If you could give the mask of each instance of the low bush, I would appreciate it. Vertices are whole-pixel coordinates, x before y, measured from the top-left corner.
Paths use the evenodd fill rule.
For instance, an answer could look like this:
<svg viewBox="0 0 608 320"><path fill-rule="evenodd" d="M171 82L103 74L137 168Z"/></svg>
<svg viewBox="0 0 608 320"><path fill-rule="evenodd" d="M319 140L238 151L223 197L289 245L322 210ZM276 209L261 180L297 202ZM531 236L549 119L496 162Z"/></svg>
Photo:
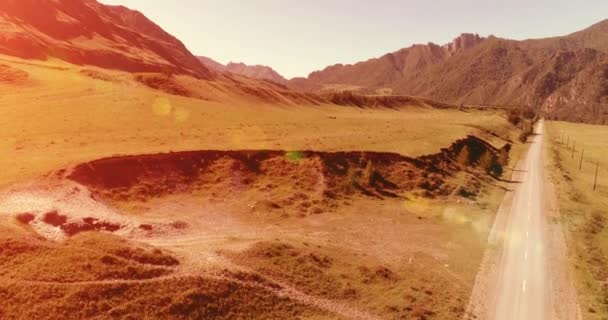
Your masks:
<svg viewBox="0 0 608 320"><path fill-rule="evenodd" d="M530 135L532 135L533 131L533 127L531 123L526 121L523 124L521 134L520 132L519 138L520 142L525 143Z"/></svg>
<svg viewBox="0 0 608 320"><path fill-rule="evenodd" d="M521 117L518 109L510 109L507 114L508 121L512 124L516 126L521 122Z"/></svg>

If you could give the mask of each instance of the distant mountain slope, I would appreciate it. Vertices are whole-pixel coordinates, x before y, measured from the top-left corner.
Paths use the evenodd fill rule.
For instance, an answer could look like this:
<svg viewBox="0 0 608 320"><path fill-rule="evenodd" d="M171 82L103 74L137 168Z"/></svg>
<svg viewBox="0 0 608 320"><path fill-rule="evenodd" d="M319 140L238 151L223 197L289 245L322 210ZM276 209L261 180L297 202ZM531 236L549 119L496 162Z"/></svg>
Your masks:
<svg viewBox="0 0 608 320"><path fill-rule="evenodd" d="M328 84L345 84L369 88L393 87L393 84L406 77L415 76L425 71L431 66L442 62L459 52L476 46L485 40L477 35L469 34L463 34L451 43L444 46L440 46L432 43L425 45L416 45L376 58L350 65L339 64L328 67L321 71L312 72L307 79L297 78L290 81L293 88L319 88Z"/></svg>
<svg viewBox="0 0 608 320"><path fill-rule="evenodd" d="M191 54L183 44L140 13L121 6L110 6L101 4L94 0L1 0L0 5L0 53L31 59L56 58L77 64L87 64L96 66L133 72L161 72L187 74L206 79L213 78L213 73Z"/></svg>
<svg viewBox="0 0 608 320"><path fill-rule="evenodd" d="M306 78L291 79L287 86L298 90L315 92L338 89L420 96L457 104L528 106L544 111L547 117L567 120L608 124L608 41L608 20L594 25L587 29L562 37L517 41L493 37L485 38L469 34L463 34L451 43L441 46L433 44L416 45L380 57L351 65L335 65L312 73Z"/></svg>
<svg viewBox="0 0 608 320"><path fill-rule="evenodd" d="M231 63L224 65L210 58L202 56L198 56L199 60L206 66L211 69L220 72L228 72L244 76L255 79L269 80L281 84L286 84L287 80L277 72L270 67L261 65L247 65L243 63Z"/></svg>
<svg viewBox="0 0 608 320"><path fill-rule="evenodd" d="M200 62L208 68L215 71L222 72L226 72L226 66L210 58L202 56L197 56Z"/></svg>

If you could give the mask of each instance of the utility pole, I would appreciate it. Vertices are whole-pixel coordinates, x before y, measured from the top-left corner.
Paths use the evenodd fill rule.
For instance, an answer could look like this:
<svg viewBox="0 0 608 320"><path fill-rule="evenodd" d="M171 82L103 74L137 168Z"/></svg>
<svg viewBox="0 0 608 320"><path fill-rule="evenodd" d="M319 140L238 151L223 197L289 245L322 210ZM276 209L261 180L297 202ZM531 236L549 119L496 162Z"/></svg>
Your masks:
<svg viewBox="0 0 608 320"><path fill-rule="evenodd" d="M581 155L579 166L579 170L583 169L582 168L582 164L584 155L584 151L585 151L583 148Z"/></svg>

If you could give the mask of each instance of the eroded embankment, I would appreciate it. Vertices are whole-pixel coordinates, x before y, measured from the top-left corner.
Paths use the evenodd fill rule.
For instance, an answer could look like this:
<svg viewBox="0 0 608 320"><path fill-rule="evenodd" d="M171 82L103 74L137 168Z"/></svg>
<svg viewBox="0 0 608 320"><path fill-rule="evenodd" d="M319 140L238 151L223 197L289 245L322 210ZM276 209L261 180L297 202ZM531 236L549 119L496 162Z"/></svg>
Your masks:
<svg viewBox="0 0 608 320"><path fill-rule="evenodd" d="M381 108L396 109L407 106L420 107L430 107L440 109L456 108L456 106L449 104L421 98L408 96L388 95L371 95L346 91L321 94L321 96L329 102L338 105L345 106L349 106L361 108Z"/></svg>
<svg viewBox="0 0 608 320"><path fill-rule="evenodd" d="M0 193L0 214L12 215L20 224L30 226L46 238L59 240L87 231L103 231L126 236L139 236L180 234L188 225L178 220L158 222L144 220L120 213L120 203L129 204L156 199L171 195L185 194L210 203L228 203L266 214L275 213L285 216L305 216L330 212L357 197L406 199L420 197L444 199L450 196L473 198L479 193L485 181L491 179L487 172L498 173L509 145L500 150L478 138L470 136L433 155L411 158L392 153L363 152L271 151L199 151L108 158L81 164L52 174L50 179L17 186Z"/></svg>
<svg viewBox="0 0 608 320"><path fill-rule="evenodd" d="M430 198L443 197L452 194L459 185L452 181L458 172L481 166L487 171L500 165L502 155L509 147L499 150L479 138L470 135L435 154L416 158L411 158L392 153L365 152L269 151L199 151L106 158L78 165L62 175L89 188L95 196L116 200L145 199L175 193L197 190L218 197L233 197L239 193L254 189L264 192L265 196L280 205L304 200L312 196L327 200L362 195L379 198L388 197L405 197L412 193ZM468 186L468 193L475 194L481 186L479 182Z"/></svg>
<svg viewBox="0 0 608 320"><path fill-rule="evenodd" d="M7 214L28 237L38 239L40 246L29 248L30 240L0 242L0 277L6 277L6 303L0 305L0 318L22 314L24 301L36 302L24 314L31 319L46 314L77 318L93 318L102 313L116 317L205 318L231 319L244 314L254 318L324 318L370 319L381 318L461 318L468 287L461 284L459 261L448 260L456 249L438 246L452 238L432 238L448 229L432 227L435 222L419 220L413 228L404 227L416 218L406 217L392 208L375 207L385 198L419 196L442 198L452 195L473 196L490 177L481 169L485 163L498 163L504 152L473 136L455 142L435 155L410 158L398 154L367 152L203 151L117 157L97 160L51 174L47 179L0 192L0 215ZM270 215L277 206L294 218L271 228L262 214L250 215L248 205L253 199L261 201L253 210ZM361 202L369 205L351 216L333 220L332 209L339 206L337 213L350 210ZM132 214L123 204L140 206L139 200L148 208L161 207L158 213ZM372 244L350 240L381 232L389 235L376 238ZM404 244L422 234L430 234L411 248ZM188 202L195 198L195 205L162 207L165 203ZM357 219L358 212L374 212L374 220ZM384 299L378 292L396 292L397 299ZM305 218L308 222L300 224L298 214L323 214ZM369 220L382 226L370 231ZM48 292L59 298L48 303ZM204 220L209 220L214 228L205 228ZM140 243L166 248L166 252ZM466 242L456 242L456 247L465 246ZM351 228L356 235L342 232ZM293 238L280 236L293 232ZM405 248L390 253L396 246ZM461 188L467 188L468 193L460 193ZM298 226L290 229L290 221ZM249 223L250 216L258 223ZM395 255L404 257L393 261Z"/></svg>

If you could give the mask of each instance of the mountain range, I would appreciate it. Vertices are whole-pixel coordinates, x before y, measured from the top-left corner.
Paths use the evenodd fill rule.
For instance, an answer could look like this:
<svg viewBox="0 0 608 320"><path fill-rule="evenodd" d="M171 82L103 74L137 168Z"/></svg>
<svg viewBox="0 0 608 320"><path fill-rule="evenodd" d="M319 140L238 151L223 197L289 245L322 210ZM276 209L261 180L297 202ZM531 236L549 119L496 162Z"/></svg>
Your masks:
<svg viewBox="0 0 608 320"><path fill-rule="evenodd" d="M224 65L210 58L202 56L196 57L209 69L219 72L227 72L255 79L265 80L269 80L279 84L285 84L289 81L269 66L259 65L248 65L244 63L237 63L231 62L226 65Z"/></svg>
<svg viewBox="0 0 608 320"><path fill-rule="evenodd" d="M475 34L463 34L446 45L418 44L375 58L350 65L338 64L313 72L307 77L287 80L270 67L237 63L223 65L211 59L193 55L184 44L140 13L122 6L113 6L101 4L94 0L1 0L0 5L0 53L27 59L57 59L80 65L88 65L137 73L161 73L168 77L174 74L191 76L202 81L223 81L226 89L249 93L259 97L282 96L277 101L296 96L304 99L298 101L324 101L315 95L347 91L368 96L414 96L452 104L512 107L530 107L542 111L548 118L595 123L608 123L608 20L567 36L519 41L490 36L485 38Z"/></svg>
<svg viewBox="0 0 608 320"><path fill-rule="evenodd" d="M421 96L455 104L510 106L523 106L542 110L548 118L597 123L608 123L608 19L579 32L560 37L519 41L499 38L492 36L484 38L474 34L463 34L447 45L428 44L416 45L376 58L350 65L337 64L312 73L306 78L291 79L287 86L295 90L317 92L341 90L350 90L366 93Z"/></svg>

